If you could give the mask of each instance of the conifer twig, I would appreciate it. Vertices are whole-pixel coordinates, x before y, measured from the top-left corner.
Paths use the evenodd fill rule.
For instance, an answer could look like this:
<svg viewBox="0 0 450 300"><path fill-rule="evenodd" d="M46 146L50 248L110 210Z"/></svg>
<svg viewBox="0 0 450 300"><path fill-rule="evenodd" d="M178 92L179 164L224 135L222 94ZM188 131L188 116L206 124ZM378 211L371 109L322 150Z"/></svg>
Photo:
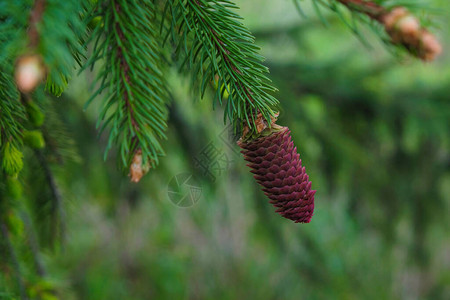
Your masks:
<svg viewBox="0 0 450 300"><path fill-rule="evenodd" d="M209 29L212 34L210 37L211 43L215 45L215 48L225 62L227 68L231 70L236 74L233 75L240 76L244 75L239 71L238 67L237 62L233 60L230 56L230 52L227 48L226 43L222 40L220 36L214 29L207 25ZM244 86L242 82L237 82L238 87L245 95L250 102L246 102L246 110L250 111L249 117L255 121L255 116L260 114L262 119L262 115L258 109L254 110L251 106L254 102L252 95L253 94L249 86ZM194 0L199 9L205 9L198 0ZM249 130L249 124L247 124L243 127ZM201 17L200 18L206 25L205 19ZM256 125L256 129L258 133L261 132ZM219 85L218 90L222 89Z"/></svg>
<svg viewBox="0 0 450 300"><path fill-rule="evenodd" d="M375 1L365 0L334 0L340 3L352 11L363 14L382 25L384 29L390 38L390 44L403 46L409 53L424 61L431 61L442 52L442 47L436 37L420 24L419 20L415 17L403 6L398 6L391 9L385 7ZM321 0L312 0L321 2Z"/></svg>
<svg viewBox="0 0 450 300"><path fill-rule="evenodd" d="M123 167L130 170L131 180L137 182L147 172L149 168L158 165L159 157L165 155L159 140L165 139L166 121L168 116L165 100L165 81L162 75L160 51L157 44L158 34L152 23L155 18L154 4L150 0L142 1L110 0L112 1L99 1L96 8L97 14L102 17L102 21L94 29L90 39L95 40L93 53L83 68L91 67L102 58L105 62L95 80L99 85L98 89L88 101L89 104L97 95L102 93L103 101L98 124L102 133L108 126L110 130L105 156L114 144L118 145L121 162Z"/></svg>
<svg viewBox="0 0 450 300"><path fill-rule="evenodd" d="M9 175L16 175L23 167L21 148L23 143L23 123L26 118L24 109L19 100L19 94L13 82L12 76L8 72L10 68L0 69L0 168Z"/></svg>
<svg viewBox="0 0 450 300"><path fill-rule="evenodd" d="M42 16L44 12L45 6L45 0L36 0L33 8L30 15L29 28L28 33L30 46L32 49L37 47L38 46L40 37L39 38L38 23L40 23L41 22Z"/></svg>
<svg viewBox="0 0 450 300"><path fill-rule="evenodd" d="M224 120L229 119L234 125L247 126L251 131L256 133L256 120L259 112L270 123L270 118L276 114L277 99L270 94L277 90L266 76L268 69L261 62L265 59L258 53L259 47L254 44L254 37L246 27L238 20L242 18L231 10L239 8L231 1L204 0L171 0L166 3L166 11L171 20L171 25L168 32L172 32L172 36L178 51L185 50L185 59L183 64L194 74L195 81L200 76L200 89L203 96L207 82L213 82L217 75L218 81L218 88L215 95L215 102L225 106ZM226 91L228 97L223 97ZM178 35L173 34L178 30Z"/></svg>
<svg viewBox="0 0 450 300"><path fill-rule="evenodd" d="M365 14L371 18L378 21L380 16L386 13L386 9L376 3L370 1L358 0L335 0L337 1L348 7L349 9L358 11Z"/></svg>

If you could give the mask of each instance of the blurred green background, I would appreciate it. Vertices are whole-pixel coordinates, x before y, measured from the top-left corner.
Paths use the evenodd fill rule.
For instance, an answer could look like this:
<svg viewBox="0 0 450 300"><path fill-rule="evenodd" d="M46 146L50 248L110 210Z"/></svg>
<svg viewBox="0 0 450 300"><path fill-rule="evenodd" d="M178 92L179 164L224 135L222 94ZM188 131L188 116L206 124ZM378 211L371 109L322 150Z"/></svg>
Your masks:
<svg viewBox="0 0 450 300"><path fill-rule="evenodd" d="M152 171L138 184L133 184L117 170L114 154L103 162L104 136L97 139L95 125L98 111L94 103L85 112L82 107L89 96L88 86L93 74L85 73L74 79L67 93L57 101L58 112L75 139L80 160L55 169L57 182L65 200L67 225L65 246L59 251L46 250L44 259L53 282L62 289L62 299L450 299L450 158L449 154L450 44L448 20L449 1L433 1L442 13L434 15L445 51L435 63L427 64L408 58L394 58L369 29L360 28L372 47L366 48L335 15L324 12L329 26L322 25L307 0L303 6L308 18L300 17L292 1L240 0L238 4L245 23L256 36L271 72L271 78L279 89L277 96L281 103L279 123L289 127L317 194L315 214L310 224L295 224L277 215L250 173L223 121L223 111L219 108L212 112L212 93L200 101L189 92L189 80L172 71L169 80L173 93L173 101L170 106L170 129L164 147L167 153L158 168ZM178 207L169 197L170 181L179 174L193 174L192 184L199 189L194 191L196 203L189 207ZM211 159L207 164L210 175L205 174L197 160Z"/></svg>

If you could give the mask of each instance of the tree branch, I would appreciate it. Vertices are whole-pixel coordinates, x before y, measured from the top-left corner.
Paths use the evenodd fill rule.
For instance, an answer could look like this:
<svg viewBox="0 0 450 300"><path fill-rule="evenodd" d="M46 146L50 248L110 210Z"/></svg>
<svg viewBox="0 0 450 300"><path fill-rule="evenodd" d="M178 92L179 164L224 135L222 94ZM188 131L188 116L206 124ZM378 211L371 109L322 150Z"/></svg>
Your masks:
<svg viewBox="0 0 450 300"><path fill-rule="evenodd" d="M45 0L36 0L34 4L34 6L31 12L28 32L29 40L31 48L35 48L38 46L40 38L37 24L41 21L43 13L44 13L45 5Z"/></svg>
<svg viewBox="0 0 450 300"><path fill-rule="evenodd" d="M413 55L425 61L431 61L442 52L442 48L436 37L429 32L425 27L421 26L419 20L415 17L404 7L397 7L391 10L380 5L373 1L357 0L335 0L345 6L350 10L358 12L366 15L373 20L381 24L391 39L391 42L395 45L402 45Z"/></svg>

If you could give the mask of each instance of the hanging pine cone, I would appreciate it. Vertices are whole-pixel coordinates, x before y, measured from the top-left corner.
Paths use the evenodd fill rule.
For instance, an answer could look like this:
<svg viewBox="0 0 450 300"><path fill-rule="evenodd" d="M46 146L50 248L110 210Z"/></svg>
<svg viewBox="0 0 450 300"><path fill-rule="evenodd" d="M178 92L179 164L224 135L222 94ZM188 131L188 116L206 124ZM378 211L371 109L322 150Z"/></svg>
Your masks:
<svg viewBox="0 0 450 300"><path fill-rule="evenodd" d="M242 139L238 141L238 145L244 150L240 152L244 155L244 159L249 162L248 166L253 169L250 171L255 174L254 177L259 184L263 186L263 190L277 210L280 215L297 223L309 223L313 214L314 206L314 195L316 191L311 189L311 183L308 176L305 171L305 167L302 167L300 158L296 148L291 140L290 131L287 127L274 126L268 135L263 135L253 140L243 141Z"/></svg>

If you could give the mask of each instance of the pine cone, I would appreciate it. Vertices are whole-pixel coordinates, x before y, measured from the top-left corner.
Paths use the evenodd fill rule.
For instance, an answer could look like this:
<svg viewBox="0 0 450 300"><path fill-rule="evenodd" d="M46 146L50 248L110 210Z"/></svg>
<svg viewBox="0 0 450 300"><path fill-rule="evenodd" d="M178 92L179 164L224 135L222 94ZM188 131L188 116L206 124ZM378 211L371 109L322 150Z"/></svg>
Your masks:
<svg viewBox="0 0 450 300"><path fill-rule="evenodd" d="M300 158L296 148L291 140L290 131L287 127L279 127L279 130L274 131L267 136L263 136L254 140L246 141L238 140L238 144L243 150L240 152L244 155L244 159L249 162L248 166L253 169L250 171L255 174L254 177L259 184L263 186L263 190L277 210L280 215L297 223L309 223L313 214L314 206L314 195L316 191L311 189L311 183L308 176L305 171L305 167L302 167Z"/></svg>

